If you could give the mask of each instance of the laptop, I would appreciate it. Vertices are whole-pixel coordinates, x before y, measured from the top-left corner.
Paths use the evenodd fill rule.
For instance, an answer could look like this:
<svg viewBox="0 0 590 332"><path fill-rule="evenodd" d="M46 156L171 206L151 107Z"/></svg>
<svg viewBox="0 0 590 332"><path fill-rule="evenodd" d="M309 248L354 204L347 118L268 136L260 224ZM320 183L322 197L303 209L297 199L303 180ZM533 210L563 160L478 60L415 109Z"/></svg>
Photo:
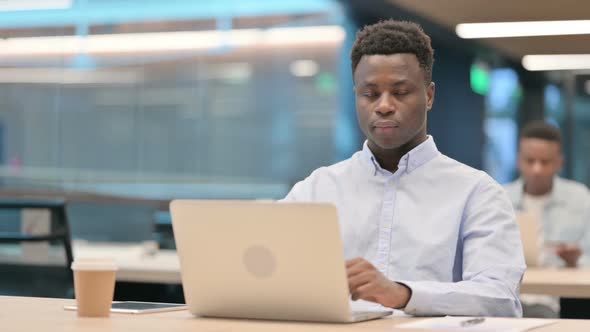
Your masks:
<svg viewBox="0 0 590 332"><path fill-rule="evenodd" d="M519 227L524 254L527 267L534 267L539 266L539 262L541 255L541 250L539 237L540 235L540 225L537 216L533 214L524 212L520 212L515 215Z"/></svg>
<svg viewBox="0 0 590 332"><path fill-rule="evenodd" d="M173 200L170 205L174 235L179 256L184 294L190 312L196 316L351 323L391 315L391 310L372 310L352 312L336 208L331 204L200 200Z"/></svg>

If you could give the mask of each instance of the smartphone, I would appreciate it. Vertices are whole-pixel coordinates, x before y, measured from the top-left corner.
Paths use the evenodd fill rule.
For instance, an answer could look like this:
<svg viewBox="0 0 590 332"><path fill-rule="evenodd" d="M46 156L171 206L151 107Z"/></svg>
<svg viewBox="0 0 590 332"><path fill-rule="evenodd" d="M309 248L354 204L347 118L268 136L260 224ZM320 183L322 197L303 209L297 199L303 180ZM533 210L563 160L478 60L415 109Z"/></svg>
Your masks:
<svg viewBox="0 0 590 332"><path fill-rule="evenodd" d="M179 310L183 310L188 307L184 304L165 303L149 302L125 301L118 302L113 302L111 308L111 312L116 313L125 313L136 314L153 313L171 311ZM68 305L63 307L66 310L77 310L77 305Z"/></svg>

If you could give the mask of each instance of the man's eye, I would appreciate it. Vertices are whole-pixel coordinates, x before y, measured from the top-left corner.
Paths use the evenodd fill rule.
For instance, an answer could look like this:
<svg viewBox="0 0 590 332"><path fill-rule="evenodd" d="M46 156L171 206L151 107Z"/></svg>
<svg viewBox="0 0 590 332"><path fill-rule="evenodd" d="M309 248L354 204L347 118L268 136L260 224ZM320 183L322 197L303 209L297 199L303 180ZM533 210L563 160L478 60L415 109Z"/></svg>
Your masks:
<svg viewBox="0 0 590 332"><path fill-rule="evenodd" d="M406 95L410 92L406 91L398 91L394 93L396 94L394 95L402 96Z"/></svg>
<svg viewBox="0 0 590 332"><path fill-rule="evenodd" d="M376 95L377 94L371 91L367 91L363 93L363 96L368 97L375 97Z"/></svg>

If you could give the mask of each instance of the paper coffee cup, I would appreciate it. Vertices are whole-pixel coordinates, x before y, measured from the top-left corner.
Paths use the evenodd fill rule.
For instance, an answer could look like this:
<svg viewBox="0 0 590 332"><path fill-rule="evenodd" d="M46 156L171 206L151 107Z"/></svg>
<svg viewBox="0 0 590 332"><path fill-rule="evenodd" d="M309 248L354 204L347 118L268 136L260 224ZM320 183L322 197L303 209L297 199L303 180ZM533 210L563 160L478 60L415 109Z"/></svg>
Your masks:
<svg viewBox="0 0 590 332"><path fill-rule="evenodd" d="M111 306L113 300L117 266L113 259L76 259L72 264L72 269L74 272L74 278L75 296L77 304L78 317L109 317Z"/></svg>

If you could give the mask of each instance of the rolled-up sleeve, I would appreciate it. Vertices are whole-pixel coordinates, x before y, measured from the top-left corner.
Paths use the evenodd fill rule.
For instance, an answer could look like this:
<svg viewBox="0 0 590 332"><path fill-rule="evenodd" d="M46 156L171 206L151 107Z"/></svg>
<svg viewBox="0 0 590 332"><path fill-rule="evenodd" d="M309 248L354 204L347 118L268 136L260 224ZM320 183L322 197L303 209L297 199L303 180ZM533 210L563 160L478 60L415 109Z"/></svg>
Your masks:
<svg viewBox="0 0 590 332"><path fill-rule="evenodd" d="M522 317L522 310L519 298L519 288L526 267L518 229L511 204L503 189L489 177L484 176L474 189L466 203L460 230L462 255L458 260L463 266L462 280L452 282L395 280L412 289L411 298L404 310L407 314L418 315L457 315Z"/></svg>

